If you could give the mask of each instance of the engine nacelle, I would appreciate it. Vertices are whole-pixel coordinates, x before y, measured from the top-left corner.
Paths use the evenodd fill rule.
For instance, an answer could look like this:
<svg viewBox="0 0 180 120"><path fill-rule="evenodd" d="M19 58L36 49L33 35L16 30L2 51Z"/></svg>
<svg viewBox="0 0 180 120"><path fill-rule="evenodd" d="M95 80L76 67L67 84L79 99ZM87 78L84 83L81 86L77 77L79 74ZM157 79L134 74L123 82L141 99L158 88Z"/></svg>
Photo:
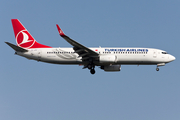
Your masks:
<svg viewBox="0 0 180 120"><path fill-rule="evenodd" d="M109 70L109 72L116 71L120 71L121 69L121 65L111 65L107 66L101 66L101 70L102 68L103 70L108 72Z"/></svg>
<svg viewBox="0 0 180 120"><path fill-rule="evenodd" d="M103 55L99 57L100 64L101 63L115 63L117 59L118 58L114 55Z"/></svg>

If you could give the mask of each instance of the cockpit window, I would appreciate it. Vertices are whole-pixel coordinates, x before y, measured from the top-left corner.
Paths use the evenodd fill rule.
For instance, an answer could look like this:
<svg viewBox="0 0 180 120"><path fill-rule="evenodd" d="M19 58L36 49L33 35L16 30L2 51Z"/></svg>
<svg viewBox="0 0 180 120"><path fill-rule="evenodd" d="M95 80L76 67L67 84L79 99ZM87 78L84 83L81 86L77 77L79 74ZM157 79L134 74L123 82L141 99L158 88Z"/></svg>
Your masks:
<svg viewBox="0 0 180 120"><path fill-rule="evenodd" d="M166 52L162 52L162 54L169 54Z"/></svg>

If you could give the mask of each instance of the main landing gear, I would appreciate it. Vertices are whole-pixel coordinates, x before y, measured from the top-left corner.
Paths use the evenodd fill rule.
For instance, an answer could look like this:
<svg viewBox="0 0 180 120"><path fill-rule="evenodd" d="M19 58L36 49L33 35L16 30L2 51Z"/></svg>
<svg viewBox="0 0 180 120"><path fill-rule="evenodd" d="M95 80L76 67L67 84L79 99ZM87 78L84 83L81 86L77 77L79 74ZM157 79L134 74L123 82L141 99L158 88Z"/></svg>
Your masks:
<svg viewBox="0 0 180 120"><path fill-rule="evenodd" d="M95 74L95 70L93 69L91 69L90 72L91 74Z"/></svg>
<svg viewBox="0 0 180 120"><path fill-rule="evenodd" d="M88 66L88 70L89 69L91 74L95 74L95 68L94 70L95 66L94 64L89 64Z"/></svg>

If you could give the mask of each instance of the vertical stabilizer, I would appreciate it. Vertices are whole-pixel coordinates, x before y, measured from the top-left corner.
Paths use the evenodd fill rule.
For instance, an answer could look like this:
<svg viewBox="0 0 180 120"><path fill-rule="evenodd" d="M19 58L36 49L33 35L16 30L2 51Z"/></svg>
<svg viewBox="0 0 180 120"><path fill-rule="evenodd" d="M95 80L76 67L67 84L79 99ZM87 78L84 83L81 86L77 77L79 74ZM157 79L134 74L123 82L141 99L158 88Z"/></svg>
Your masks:
<svg viewBox="0 0 180 120"><path fill-rule="evenodd" d="M15 37L17 45L20 47L28 49L35 48L51 48L51 47L44 45L41 44L37 42L27 30L21 23L18 19L12 19L11 22L12 20L12 24L14 31Z"/></svg>

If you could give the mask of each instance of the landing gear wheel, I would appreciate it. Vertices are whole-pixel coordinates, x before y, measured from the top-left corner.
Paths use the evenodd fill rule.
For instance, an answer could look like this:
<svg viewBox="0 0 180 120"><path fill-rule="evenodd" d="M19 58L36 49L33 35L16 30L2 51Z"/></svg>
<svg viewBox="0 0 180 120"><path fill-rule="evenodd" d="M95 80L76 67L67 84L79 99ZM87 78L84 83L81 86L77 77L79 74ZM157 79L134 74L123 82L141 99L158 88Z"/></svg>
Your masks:
<svg viewBox="0 0 180 120"><path fill-rule="evenodd" d="M156 68L156 71L159 71L159 68Z"/></svg>
<svg viewBox="0 0 180 120"><path fill-rule="evenodd" d="M93 69L91 69L90 72L91 74L95 74L95 70Z"/></svg>
<svg viewBox="0 0 180 120"><path fill-rule="evenodd" d="M88 67L88 69L92 69L92 65L90 64L86 67Z"/></svg>

